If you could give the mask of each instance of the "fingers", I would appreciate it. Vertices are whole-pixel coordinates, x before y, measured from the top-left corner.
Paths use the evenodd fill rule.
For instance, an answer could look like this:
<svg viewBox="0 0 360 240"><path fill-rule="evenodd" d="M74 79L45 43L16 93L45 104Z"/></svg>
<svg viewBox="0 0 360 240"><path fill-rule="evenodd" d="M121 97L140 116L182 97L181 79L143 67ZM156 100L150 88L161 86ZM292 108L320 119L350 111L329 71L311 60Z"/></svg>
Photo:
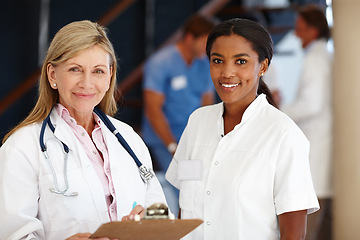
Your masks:
<svg viewBox="0 0 360 240"><path fill-rule="evenodd" d="M132 215L128 215L123 217L122 216L122 221L129 221L134 219L134 216Z"/></svg>
<svg viewBox="0 0 360 240"><path fill-rule="evenodd" d="M140 205L136 205L134 209L131 211L129 215L136 215L136 214L141 216L145 216L145 209L144 207Z"/></svg>
<svg viewBox="0 0 360 240"><path fill-rule="evenodd" d="M129 215L123 217L122 220L122 221L133 220L135 215L139 215L141 219L142 218L146 217L145 216L145 209L144 207L140 205L136 205L129 214Z"/></svg>

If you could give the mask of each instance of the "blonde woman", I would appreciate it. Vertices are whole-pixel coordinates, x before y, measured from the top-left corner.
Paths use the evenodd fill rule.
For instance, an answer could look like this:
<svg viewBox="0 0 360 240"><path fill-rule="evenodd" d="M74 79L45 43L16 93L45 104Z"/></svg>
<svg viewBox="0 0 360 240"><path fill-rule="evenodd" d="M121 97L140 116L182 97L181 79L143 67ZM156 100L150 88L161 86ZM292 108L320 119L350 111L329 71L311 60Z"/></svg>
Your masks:
<svg viewBox="0 0 360 240"><path fill-rule="evenodd" d="M117 109L114 97L117 65L114 49L107 36L104 28L90 21L80 21L68 24L57 33L51 43L43 65L39 86L39 96L35 107L26 119L11 131L4 139L3 145L0 150L0 239L87 239L103 222L129 220L136 214L144 215L144 209L155 202L166 202L160 184L151 171L152 163L147 148L139 136L127 125L111 117ZM143 165L141 170L146 173L146 177L141 176L138 165L120 142L118 131Z"/></svg>

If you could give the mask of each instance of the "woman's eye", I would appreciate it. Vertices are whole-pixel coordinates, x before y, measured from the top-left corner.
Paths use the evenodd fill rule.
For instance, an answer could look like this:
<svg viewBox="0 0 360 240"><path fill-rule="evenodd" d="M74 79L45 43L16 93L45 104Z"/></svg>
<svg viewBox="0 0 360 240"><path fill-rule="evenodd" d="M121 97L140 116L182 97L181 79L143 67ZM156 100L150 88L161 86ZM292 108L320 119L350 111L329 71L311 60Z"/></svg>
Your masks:
<svg viewBox="0 0 360 240"><path fill-rule="evenodd" d="M74 68L70 68L69 71L75 72L79 72L81 70L77 67L72 67Z"/></svg>
<svg viewBox="0 0 360 240"><path fill-rule="evenodd" d="M216 58L211 61L216 64L222 63L222 60Z"/></svg>
<svg viewBox="0 0 360 240"><path fill-rule="evenodd" d="M246 63L247 61L243 59L239 59L235 62L240 65L241 65Z"/></svg>
<svg viewBox="0 0 360 240"><path fill-rule="evenodd" d="M97 69L93 72L96 73L100 74L105 72L101 69Z"/></svg>

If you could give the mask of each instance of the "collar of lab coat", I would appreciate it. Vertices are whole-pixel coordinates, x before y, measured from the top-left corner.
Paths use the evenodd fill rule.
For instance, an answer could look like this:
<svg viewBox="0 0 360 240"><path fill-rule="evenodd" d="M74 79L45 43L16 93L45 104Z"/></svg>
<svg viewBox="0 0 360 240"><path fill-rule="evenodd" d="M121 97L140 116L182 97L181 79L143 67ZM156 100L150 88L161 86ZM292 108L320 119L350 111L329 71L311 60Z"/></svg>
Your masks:
<svg viewBox="0 0 360 240"><path fill-rule="evenodd" d="M58 114L55 108L51 112L50 117L51 121L54 126L55 130L54 133L55 137L68 146L68 147L70 151L74 151L76 155L79 155L79 157L82 167L87 166L91 164L91 163L88 159L85 152L82 147L80 142L77 140L70 127ZM50 128L48 131L51 132Z"/></svg>
<svg viewBox="0 0 360 240"><path fill-rule="evenodd" d="M241 122L234 128L236 128L244 124L252 118L254 117L254 113L256 113L258 107L266 102L267 102L265 94L260 94L255 98L253 102L251 102L249 106L246 109L243 114ZM223 125L223 124L224 104L225 103L222 103L218 113L218 119L220 120L217 122Z"/></svg>
<svg viewBox="0 0 360 240"><path fill-rule="evenodd" d="M314 40L308 44L304 50L304 53L307 54L314 48L318 45L322 45L326 46L327 42L328 41L322 38L320 39L318 39Z"/></svg>
<svg viewBox="0 0 360 240"><path fill-rule="evenodd" d="M55 109L53 109L50 116L51 121L55 128L54 134L56 138L57 138L64 143L69 147L70 151L72 150L76 152L80 155L83 155L79 158L81 159L81 164L84 166L91 164L87 157L85 152L80 142L76 138L71 129L69 125L60 117ZM119 144L116 137L110 131L100 119L100 126L104 135L105 144L109 147L110 142L114 144ZM113 152L109 150L109 157L112 158Z"/></svg>

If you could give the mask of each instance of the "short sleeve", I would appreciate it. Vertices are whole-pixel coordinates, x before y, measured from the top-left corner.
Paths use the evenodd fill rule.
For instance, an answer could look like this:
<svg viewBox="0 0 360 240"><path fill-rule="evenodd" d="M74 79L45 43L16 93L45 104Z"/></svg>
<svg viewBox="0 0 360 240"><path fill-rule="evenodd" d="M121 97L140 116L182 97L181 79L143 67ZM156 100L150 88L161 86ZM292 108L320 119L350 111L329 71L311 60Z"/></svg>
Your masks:
<svg viewBox="0 0 360 240"><path fill-rule="evenodd" d="M277 215L287 212L303 210L307 209L309 214L318 210L319 206L317 198L314 189L311 176L309 162L309 143L303 134L299 129L294 128L286 132L281 140L278 154L275 177L274 188L274 199Z"/></svg>
<svg viewBox="0 0 360 240"><path fill-rule="evenodd" d="M182 134L181 139L180 137L179 143L173 158L172 159L165 175L166 180L171 184L178 189L180 189L180 181L178 178L178 160L181 159L185 159L186 153L186 145L187 139L186 141L187 135L187 127L186 127Z"/></svg>
<svg viewBox="0 0 360 240"><path fill-rule="evenodd" d="M143 88L146 90L152 90L160 93L164 93L165 91L166 79L166 67L165 67L161 65L165 63L162 60L157 57L154 56L147 61L144 67L144 75Z"/></svg>

